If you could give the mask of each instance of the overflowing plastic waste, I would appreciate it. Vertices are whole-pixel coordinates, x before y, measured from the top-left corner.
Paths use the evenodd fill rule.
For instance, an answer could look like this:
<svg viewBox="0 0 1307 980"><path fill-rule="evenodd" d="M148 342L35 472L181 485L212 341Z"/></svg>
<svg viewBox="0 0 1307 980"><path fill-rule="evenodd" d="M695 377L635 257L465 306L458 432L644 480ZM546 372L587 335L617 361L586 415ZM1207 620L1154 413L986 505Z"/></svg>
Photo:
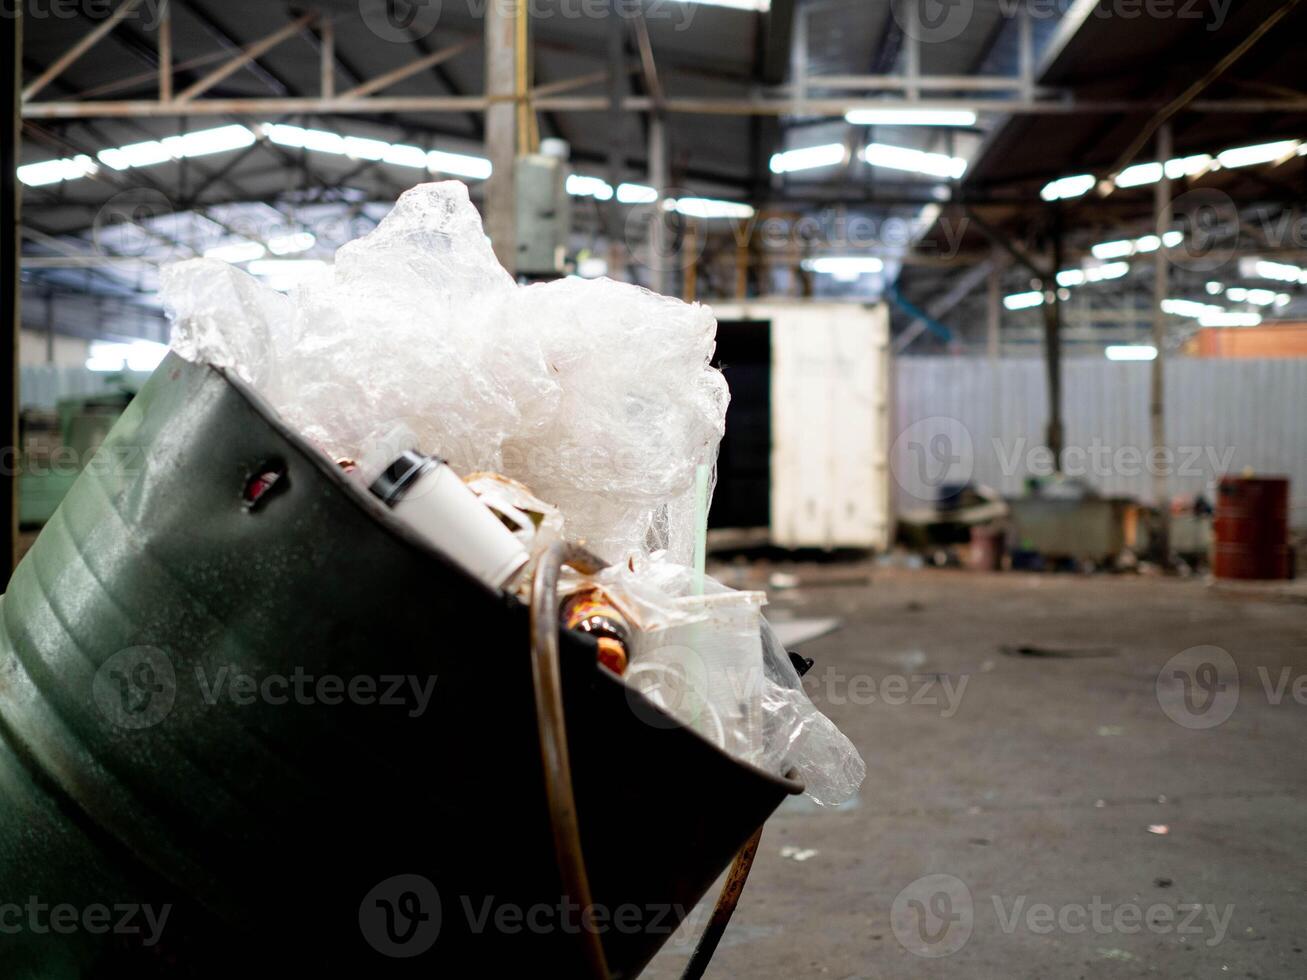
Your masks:
<svg viewBox="0 0 1307 980"><path fill-rule="evenodd" d="M691 560L695 467L712 463L724 428L728 394L723 376L709 366L716 338L711 311L610 280L567 279L519 288L496 260L464 185L453 180L410 189L374 232L341 248L322 278L304 283L288 298L219 260L193 259L165 270L162 293L176 324L173 345L183 356L230 369L260 390L284 418L334 456L361 459L400 422L462 473L489 471L516 478L562 511L573 534L608 561L664 548L679 561Z"/></svg>
<svg viewBox="0 0 1307 980"><path fill-rule="evenodd" d="M730 590L690 567L704 510L702 474L715 463L729 395L723 375L711 366L717 324L710 310L609 280L568 279L522 287L498 264L464 185L452 181L415 186L372 233L339 249L334 265L286 296L222 261L198 259L175 264L163 273L163 300L174 322L173 348L184 357L226 369L257 389L286 420L333 459L354 461L346 469L436 547L490 586L527 594L532 566L550 544L564 537L581 542L612 565L598 576L564 582L564 622L595 634L602 662L655 705L733 755L780 775L793 767L817 801L836 804L855 794L866 768L851 743L811 703L794 668L761 614L765 595Z"/></svg>

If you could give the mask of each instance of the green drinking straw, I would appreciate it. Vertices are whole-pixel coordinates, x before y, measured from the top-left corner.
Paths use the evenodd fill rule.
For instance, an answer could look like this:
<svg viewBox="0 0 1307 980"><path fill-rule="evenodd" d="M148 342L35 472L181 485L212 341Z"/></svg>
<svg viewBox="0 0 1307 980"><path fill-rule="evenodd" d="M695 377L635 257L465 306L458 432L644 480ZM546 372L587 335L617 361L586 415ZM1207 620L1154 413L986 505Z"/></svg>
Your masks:
<svg viewBox="0 0 1307 980"><path fill-rule="evenodd" d="M695 547L694 554L695 582L695 596L704 595L704 583L706 567L706 541L708 512L708 492L710 469L707 464L701 464L697 467L696 474Z"/></svg>

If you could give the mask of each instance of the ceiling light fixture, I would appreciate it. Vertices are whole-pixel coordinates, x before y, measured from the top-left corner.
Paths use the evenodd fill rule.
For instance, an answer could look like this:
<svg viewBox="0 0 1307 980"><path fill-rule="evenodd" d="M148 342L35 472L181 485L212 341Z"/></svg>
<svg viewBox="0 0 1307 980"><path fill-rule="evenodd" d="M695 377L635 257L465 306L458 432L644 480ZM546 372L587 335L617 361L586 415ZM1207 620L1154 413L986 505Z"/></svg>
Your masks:
<svg viewBox="0 0 1307 980"><path fill-rule="evenodd" d="M855 125L935 126L964 127L974 126L977 120L976 112L968 110L936 109L856 109L846 113L845 118L848 123Z"/></svg>
<svg viewBox="0 0 1307 980"><path fill-rule="evenodd" d="M958 179L966 172L967 160L957 157L880 143L871 143L863 151L863 158L869 165L891 169L919 173L939 178Z"/></svg>

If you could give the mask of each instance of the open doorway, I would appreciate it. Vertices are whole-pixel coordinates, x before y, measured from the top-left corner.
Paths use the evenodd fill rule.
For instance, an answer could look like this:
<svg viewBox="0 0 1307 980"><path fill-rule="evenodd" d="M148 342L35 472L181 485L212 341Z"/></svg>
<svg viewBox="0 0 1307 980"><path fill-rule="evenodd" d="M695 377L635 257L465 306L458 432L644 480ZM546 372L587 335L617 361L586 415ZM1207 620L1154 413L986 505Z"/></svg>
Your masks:
<svg viewBox="0 0 1307 980"><path fill-rule="evenodd" d="M718 325L716 356L713 363L723 371L732 394L726 418L726 433L721 445L718 461L717 482L709 517L709 528L764 528L770 525L771 399L771 330L769 321L721 321Z"/></svg>

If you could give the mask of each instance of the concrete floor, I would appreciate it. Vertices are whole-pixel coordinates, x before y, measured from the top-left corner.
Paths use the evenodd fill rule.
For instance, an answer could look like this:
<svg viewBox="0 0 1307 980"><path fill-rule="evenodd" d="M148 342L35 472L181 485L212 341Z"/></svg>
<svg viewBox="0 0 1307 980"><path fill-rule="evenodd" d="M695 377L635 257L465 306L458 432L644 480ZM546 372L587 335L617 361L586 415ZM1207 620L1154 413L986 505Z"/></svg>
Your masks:
<svg viewBox="0 0 1307 980"><path fill-rule="evenodd" d="M818 662L809 682L814 699L857 744L868 765L860 798L834 811L793 799L768 823L754 873L708 977L954 978L1307 977L1307 604L1221 594L1200 582L1133 577L1000 574L812 566L785 569L829 583L772 593L771 616L842 616L844 627L801 648ZM645 974L658 980L680 976L695 937L678 934ZM1030 657L999 652L1003 645L1093 648L1097 656ZM1183 650L1208 644L1225 649L1237 664L1237 680L1216 654L1202 650L1167 667L1159 696L1158 672ZM1177 669L1198 680L1186 708ZM750 569L725 574L730 584L747 585ZM690 920L700 927L707 916L702 906ZM941 681L951 682L953 712Z"/></svg>

